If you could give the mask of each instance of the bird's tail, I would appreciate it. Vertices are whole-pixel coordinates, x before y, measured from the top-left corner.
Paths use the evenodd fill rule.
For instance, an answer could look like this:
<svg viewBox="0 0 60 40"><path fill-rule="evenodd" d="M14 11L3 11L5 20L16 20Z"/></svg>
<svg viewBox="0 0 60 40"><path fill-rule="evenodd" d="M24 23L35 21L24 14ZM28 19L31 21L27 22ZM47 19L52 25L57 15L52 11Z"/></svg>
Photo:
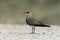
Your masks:
<svg viewBox="0 0 60 40"><path fill-rule="evenodd" d="M43 27L50 27L50 25L40 25Z"/></svg>
<svg viewBox="0 0 60 40"><path fill-rule="evenodd" d="M36 26L40 27L38 26L43 27L50 27L50 25L46 25L42 24L43 25L34 25Z"/></svg>

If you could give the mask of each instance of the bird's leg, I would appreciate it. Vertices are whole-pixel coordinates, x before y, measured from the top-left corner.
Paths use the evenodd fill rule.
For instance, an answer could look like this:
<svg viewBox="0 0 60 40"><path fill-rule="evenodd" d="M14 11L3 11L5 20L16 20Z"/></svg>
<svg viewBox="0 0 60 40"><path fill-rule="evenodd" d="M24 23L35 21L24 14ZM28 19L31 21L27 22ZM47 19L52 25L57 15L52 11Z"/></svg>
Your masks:
<svg viewBox="0 0 60 40"><path fill-rule="evenodd" d="M32 27L32 32L30 33L34 34L35 32L35 27Z"/></svg>

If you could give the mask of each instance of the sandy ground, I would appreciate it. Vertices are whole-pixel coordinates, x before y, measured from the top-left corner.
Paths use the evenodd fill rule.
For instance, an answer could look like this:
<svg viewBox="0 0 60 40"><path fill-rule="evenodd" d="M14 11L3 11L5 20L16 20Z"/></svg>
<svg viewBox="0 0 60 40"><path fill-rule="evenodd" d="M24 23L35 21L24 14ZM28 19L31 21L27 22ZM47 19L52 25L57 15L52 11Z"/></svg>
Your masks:
<svg viewBox="0 0 60 40"><path fill-rule="evenodd" d="M31 26L26 25L22 25L14 24L16 25L8 24L0 24L0 40L60 40L60 26L55 25L51 25L51 27L50 28L44 27L38 27L34 28L37 30L35 30L35 34L30 34L32 29L31 30Z"/></svg>

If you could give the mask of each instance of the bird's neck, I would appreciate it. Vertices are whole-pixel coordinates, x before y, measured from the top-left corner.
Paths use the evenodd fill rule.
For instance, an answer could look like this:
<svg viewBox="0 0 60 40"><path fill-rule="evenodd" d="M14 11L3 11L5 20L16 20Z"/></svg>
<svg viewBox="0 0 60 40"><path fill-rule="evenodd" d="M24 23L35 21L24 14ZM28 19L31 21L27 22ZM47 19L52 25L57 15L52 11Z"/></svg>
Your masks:
<svg viewBox="0 0 60 40"><path fill-rule="evenodd" d="M33 16L27 16L28 19L32 17Z"/></svg>

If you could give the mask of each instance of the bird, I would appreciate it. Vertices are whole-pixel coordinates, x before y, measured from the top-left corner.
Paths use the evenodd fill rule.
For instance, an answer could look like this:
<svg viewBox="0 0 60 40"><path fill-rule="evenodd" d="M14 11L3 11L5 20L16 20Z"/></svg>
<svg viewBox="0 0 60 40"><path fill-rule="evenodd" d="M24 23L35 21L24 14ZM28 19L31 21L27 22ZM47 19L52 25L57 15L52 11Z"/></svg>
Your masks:
<svg viewBox="0 0 60 40"><path fill-rule="evenodd" d="M50 25L48 25L44 24L36 19L32 16L31 12L27 11L28 12L24 12L24 14L26 17L26 23L31 26L32 26L32 32L30 33L34 34L35 32L35 27L50 27Z"/></svg>

